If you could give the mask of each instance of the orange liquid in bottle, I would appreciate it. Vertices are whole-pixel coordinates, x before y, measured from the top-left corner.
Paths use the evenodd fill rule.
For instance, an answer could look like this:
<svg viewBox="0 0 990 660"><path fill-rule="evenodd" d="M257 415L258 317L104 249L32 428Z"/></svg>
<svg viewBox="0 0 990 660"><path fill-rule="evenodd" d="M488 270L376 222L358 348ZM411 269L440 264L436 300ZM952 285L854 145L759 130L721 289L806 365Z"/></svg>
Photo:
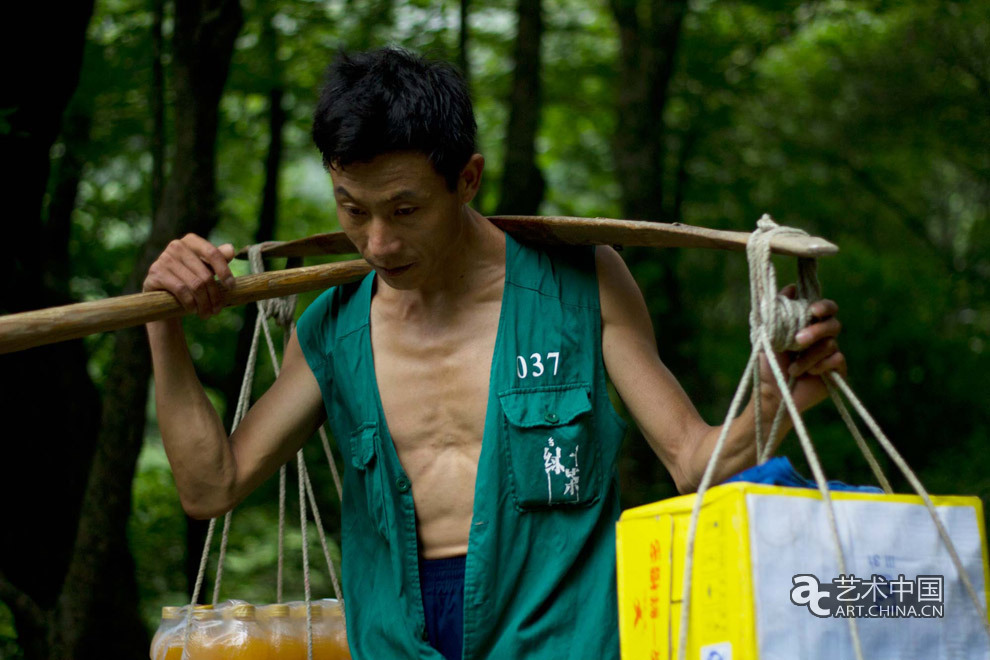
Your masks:
<svg viewBox="0 0 990 660"><path fill-rule="evenodd" d="M268 641L264 632L256 618L254 606L245 604L234 606L232 614L232 620L228 622L220 636L216 640L211 649L209 655L201 659L197 658L192 660L269 660L271 656Z"/></svg>
<svg viewBox="0 0 990 660"><path fill-rule="evenodd" d="M267 641L271 657L280 660L307 660L307 651L304 639L300 640L297 631L297 620L290 617L290 606L283 604L270 605L267 609L268 630Z"/></svg>
<svg viewBox="0 0 990 660"><path fill-rule="evenodd" d="M162 656L162 660L181 660L182 656L182 649L181 642L177 645L168 647L165 651L164 655Z"/></svg>
<svg viewBox="0 0 990 660"><path fill-rule="evenodd" d="M314 660L350 660L351 657L346 642L346 638L340 639L333 637L321 635L314 635L313 646L313 656Z"/></svg>
<svg viewBox="0 0 990 660"><path fill-rule="evenodd" d="M215 660L217 642L221 631L225 623L221 618L219 612L212 610L212 606L198 606L193 614L192 628L188 638L188 660ZM185 639L185 631L180 628L177 644L179 654L176 658L181 658L182 645Z"/></svg>

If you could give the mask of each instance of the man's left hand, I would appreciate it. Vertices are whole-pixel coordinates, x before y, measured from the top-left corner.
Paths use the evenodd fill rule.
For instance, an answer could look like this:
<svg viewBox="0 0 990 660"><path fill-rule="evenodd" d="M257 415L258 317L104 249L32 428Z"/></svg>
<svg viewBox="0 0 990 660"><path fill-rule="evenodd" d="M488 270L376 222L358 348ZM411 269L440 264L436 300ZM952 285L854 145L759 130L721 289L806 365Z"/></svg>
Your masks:
<svg viewBox="0 0 990 660"><path fill-rule="evenodd" d="M785 377L796 376L792 397L800 412L806 410L822 401L828 395L822 376L833 370L845 377L847 370L846 360L839 348L836 338L842 327L836 316L839 307L833 300L817 300L809 306L813 320L796 334L796 341L803 347L800 351L779 353L776 357ZM773 375L764 357L761 361L760 370L762 388L778 394L778 389ZM786 297L793 297L796 290L793 284L780 291Z"/></svg>

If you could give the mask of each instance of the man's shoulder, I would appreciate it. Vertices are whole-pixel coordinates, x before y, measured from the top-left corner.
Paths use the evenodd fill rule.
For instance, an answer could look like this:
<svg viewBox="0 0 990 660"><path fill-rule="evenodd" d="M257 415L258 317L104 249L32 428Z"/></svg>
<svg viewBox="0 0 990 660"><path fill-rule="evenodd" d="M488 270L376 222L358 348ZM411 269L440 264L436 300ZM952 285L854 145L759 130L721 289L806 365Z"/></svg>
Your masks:
<svg viewBox="0 0 990 660"><path fill-rule="evenodd" d="M362 314L360 308L362 286L365 280L359 281L332 287L324 291L311 302L299 317L296 326L297 335L304 352L309 348L319 350L323 355L328 355L333 343L342 336L350 333L367 323L367 314Z"/></svg>
<svg viewBox="0 0 990 660"><path fill-rule="evenodd" d="M557 297L566 303L598 306L598 291L595 258L596 245L551 245L537 244L515 239L519 246L517 258L512 261L512 267L507 276L507 281L522 287L536 290L545 295Z"/></svg>

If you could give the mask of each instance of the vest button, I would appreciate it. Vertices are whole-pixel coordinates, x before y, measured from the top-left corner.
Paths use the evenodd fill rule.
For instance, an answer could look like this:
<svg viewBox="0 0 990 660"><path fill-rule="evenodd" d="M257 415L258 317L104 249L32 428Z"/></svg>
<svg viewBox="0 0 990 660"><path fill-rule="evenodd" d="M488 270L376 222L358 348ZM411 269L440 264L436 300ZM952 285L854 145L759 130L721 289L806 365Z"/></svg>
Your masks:
<svg viewBox="0 0 990 660"><path fill-rule="evenodd" d="M545 416L545 420L549 423L553 424L559 421L559 418L557 414L553 412L548 412Z"/></svg>
<svg viewBox="0 0 990 660"><path fill-rule="evenodd" d="M409 491L411 485L408 479L404 477L398 477L395 482L397 488L400 493L405 493Z"/></svg>

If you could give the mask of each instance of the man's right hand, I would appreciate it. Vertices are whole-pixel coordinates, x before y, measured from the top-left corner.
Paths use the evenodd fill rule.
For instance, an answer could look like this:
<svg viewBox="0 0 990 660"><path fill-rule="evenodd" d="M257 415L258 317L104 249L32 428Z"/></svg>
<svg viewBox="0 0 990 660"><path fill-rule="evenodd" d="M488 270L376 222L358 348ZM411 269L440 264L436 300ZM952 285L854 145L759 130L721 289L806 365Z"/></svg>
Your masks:
<svg viewBox="0 0 990 660"><path fill-rule="evenodd" d="M143 284L143 291L165 290L173 294L187 311L197 313L203 320L216 314L223 308L226 289L233 285L234 279L227 262L234 258L235 250L231 244L225 244L218 247L196 234L190 233L180 239L172 240L150 268Z"/></svg>

